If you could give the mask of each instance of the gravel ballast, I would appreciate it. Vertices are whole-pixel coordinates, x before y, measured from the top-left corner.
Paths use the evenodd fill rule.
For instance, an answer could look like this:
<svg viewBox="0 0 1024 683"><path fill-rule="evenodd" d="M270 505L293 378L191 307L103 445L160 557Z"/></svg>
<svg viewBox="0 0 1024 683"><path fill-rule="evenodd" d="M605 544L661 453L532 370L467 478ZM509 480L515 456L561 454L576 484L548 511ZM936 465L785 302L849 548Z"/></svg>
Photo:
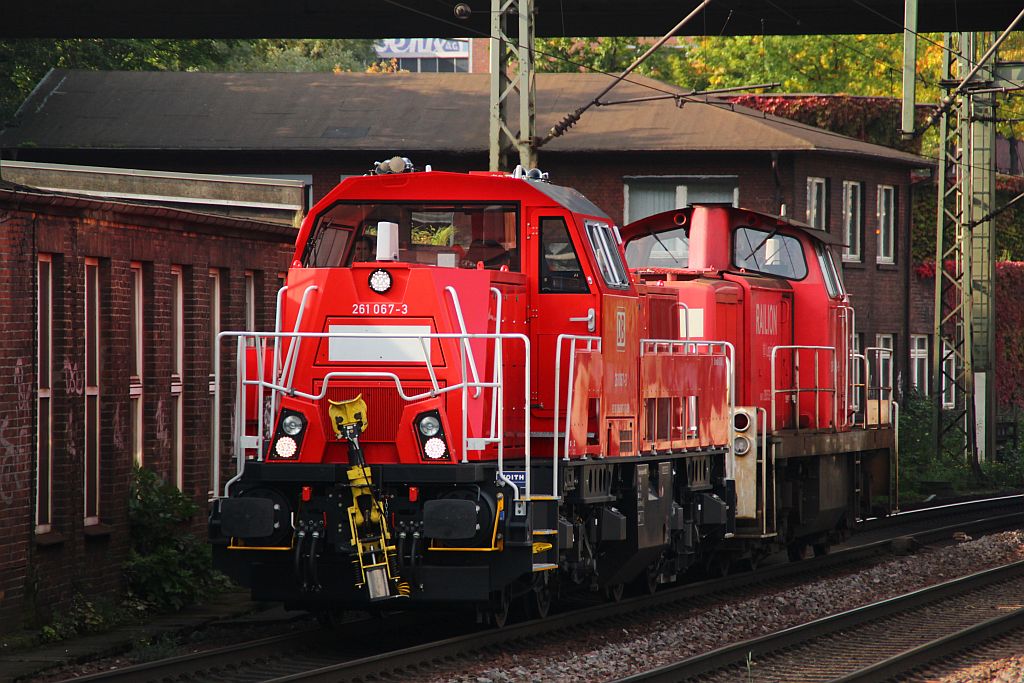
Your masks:
<svg viewBox="0 0 1024 683"><path fill-rule="evenodd" d="M1014 530L886 561L858 573L821 579L748 599L724 602L695 611L682 606L677 613L622 627L600 626L581 636L577 634L568 644L563 638L542 647L509 647L507 651L478 658L476 663L461 662L459 671L438 671L425 681L469 683L505 683L529 681L560 683L613 680L728 645L996 566L1024 559L1024 532ZM1005 659L1008 674L1021 668L1021 658ZM986 669L987 676L1000 675Z"/></svg>

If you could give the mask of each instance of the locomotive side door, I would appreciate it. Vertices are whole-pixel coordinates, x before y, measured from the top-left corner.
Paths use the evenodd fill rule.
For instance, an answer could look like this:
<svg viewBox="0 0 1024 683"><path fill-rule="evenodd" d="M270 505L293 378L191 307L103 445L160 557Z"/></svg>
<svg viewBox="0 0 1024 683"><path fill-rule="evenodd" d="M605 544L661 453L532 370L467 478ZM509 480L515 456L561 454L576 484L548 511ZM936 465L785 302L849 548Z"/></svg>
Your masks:
<svg viewBox="0 0 1024 683"><path fill-rule="evenodd" d="M535 419L534 433L550 437L554 429L555 365L558 335L599 336L601 314L600 295L585 255L584 247L571 214L561 209L547 209L531 209L527 217L527 241L525 271L535 275L529 313L530 335L533 342L532 357L533 373L531 395L532 414ZM569 343L563 343L559 381L560 424L557 428L560 436L564 429L569 358ZM540 452L549 452L549 439L543 438Z"/></svg>

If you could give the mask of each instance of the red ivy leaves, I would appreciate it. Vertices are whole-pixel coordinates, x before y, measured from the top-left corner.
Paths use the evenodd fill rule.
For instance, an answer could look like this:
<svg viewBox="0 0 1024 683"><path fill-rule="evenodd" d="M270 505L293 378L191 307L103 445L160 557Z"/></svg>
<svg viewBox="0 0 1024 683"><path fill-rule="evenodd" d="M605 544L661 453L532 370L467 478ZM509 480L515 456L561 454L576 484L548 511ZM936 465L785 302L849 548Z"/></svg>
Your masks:
<svg viewBox="0 0 1024 683"><path fill-rule="evenodd" d="M995 284L995 303L998 313L995 317L996 373L996 397L998 406L1024 408L1024 295L1024 262L1007 262L996 263Z"/></svg>
<svg viewBox="0 0 1024 683"><path fill-rule="evenodd" d="M727 98L734 103L873 143L915 152L919 150L920 140L906 142L902 140L898 130L901 123L900 100L892 98L839 95L797 95L787 96L750 94Z"/></svg>

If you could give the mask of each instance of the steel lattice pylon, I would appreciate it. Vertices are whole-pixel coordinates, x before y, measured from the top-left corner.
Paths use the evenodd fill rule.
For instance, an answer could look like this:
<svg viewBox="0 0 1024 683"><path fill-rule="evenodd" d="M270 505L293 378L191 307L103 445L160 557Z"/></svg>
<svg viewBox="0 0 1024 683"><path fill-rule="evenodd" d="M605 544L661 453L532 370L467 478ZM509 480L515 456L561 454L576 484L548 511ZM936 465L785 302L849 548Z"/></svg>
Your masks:
<svg viewBox="0 0 1024 683"><path fill-rule="evenodd" d="M991 448L992 429L983 429L979 436L978 425L992 425L991 407L993 346L992 329L993 236L991 220L979 220L992 210L994 190L995 95L972 92L992 84L992 69L982 67L963 88L960 80L977 61L981 40L992 40L985 34L947 34L942 79L948 106L940 122L941 143L938 182L938 206L936 230L935 322L932 377L935 397L934 431L938 450L955 444L974 463Z"/></svg>
<svg viewBox="0 0 1024 683"><path fill-rule="evenodd" d="M514 162L528 169L536 167L535 131L534 0L492 0L491 9L490 68L489 169L495 171L510 167ZM512 94L518 94L518 122L513 121ZM517 20L517 34L515 40L510 37L509 28L513 20Z"/></svg>

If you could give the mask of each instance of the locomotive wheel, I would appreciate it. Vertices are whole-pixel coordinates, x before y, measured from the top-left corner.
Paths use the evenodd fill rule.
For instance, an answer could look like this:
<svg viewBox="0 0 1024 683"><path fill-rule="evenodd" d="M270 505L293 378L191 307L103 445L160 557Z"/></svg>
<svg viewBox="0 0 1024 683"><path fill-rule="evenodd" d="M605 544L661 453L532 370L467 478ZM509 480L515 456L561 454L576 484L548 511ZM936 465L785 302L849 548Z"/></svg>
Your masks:
<svg viewBox="0 0 1024 683"><path fill-rule="evenodd" d="M547 617L549 613L553 598L553 592L549 582L546 577L542 579L539 576L533 587L525 596L528 618L537 619L543 619ZM547 571L541 574L547 574Z"/></svg>
<svg viewBox="0 0 1024 683"><path fill-rule="evenodd" d="M497 628L501 629L507 624L509 616L511 603L511 598L510 589L507 587L501 590L492 592L490 602L478 610L484 621L492 623Z"/></svg>
<svg viewBox="0 0 1024 683"><path fill-rule="evenodd" d="M728 554L721 553L717 553L708 560L706 567L706 572L708 576L718 578L728 576L732 567L732 561Z"/></svg>
<svg viewBox="0 0 1024 683"><path fill-rule="evenodd" d="M659 583L658 580L659 576L659 572L656 564L650 564L638 578L636 584L640 591L652 596L657 591Z"/></svg>
<svg viewBox="0 0 1024 683"><path fill-rule="evenodd" d="M618 583L605 586L603 591L606 599L611 602L620 602L623 596L625 587L623 583Z"/></svg>
<svg viewBox="0 0 1024 683"><path fill-rule="evenodd" d="M812 547L813 551L815 557L821 557L827 555L830 551L830 544L828 541L824 541L820 543L814 543Z"/></svg>
<svg viewBox="0 0 1024 683"><path fill-rule="evenodd" d="M787 546L787 551L788 557L791 562L796 562L801 561L804 557L805 552L807 548L807 543L800 541L794 541Z"/></svg>

